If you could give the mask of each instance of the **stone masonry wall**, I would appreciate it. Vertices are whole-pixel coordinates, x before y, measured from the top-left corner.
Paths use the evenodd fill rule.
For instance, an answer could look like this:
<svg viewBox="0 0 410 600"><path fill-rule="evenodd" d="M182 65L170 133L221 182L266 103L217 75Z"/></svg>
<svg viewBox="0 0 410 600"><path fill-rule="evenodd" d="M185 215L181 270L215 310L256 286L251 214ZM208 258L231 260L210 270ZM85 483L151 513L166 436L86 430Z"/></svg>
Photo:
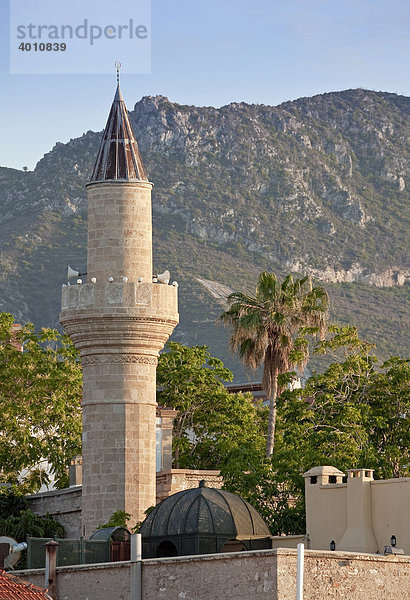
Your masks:
<svg viewBox="0 0 410 600"><path fill-rule="evenodd" d="M87 537L102 523L106 522L117 509L131 514L134 522L144 519L144 511L156 503L155 467L156 463L156 370L158 355L178 322L177 287L152 281L151 182L118 180L88 183L88 216L87 283L63 286L60 322L80 353L83 370L83 409L82 536Z"/></svg>
<svg viewBox="0 0 410 600"><path fill-rule="evenodd" d="M88 276L96 277L97 281L107 281L107 277L118 275L127 276L130 281L137 281L139 277L143 277L146 281L151 282L152 274L152 235L151 194L152 184L148 182L109 182L105 181L97 183L88 184L88 225L87 268Z"/></svg>
<svg viewBox="0 0 410 600"><path fill-rule="evenodd" d="M77 486L61 490L55 490L34 495L27 496L32 510L37 514L42 515L48 513L64 526L66 538L78 538L82 535L81 526L81 508L82 486ZM221 488L223 483L218 471L203 470L171 469L156 473L156 484L157 504L170 495L183 490L198 487L200 480L205 479L211 487Z"/></svg>
<svg viewBox="0 0 410 600"><path fill-rule="evenodd" d="M48 513L64 526L66 538L79 538L81 535L81 506L82 488L79 486L66 489L58 490L27 496L32 511L41 516Z"/></svg>
<svg viewBox="0 0 410 600"><path fill-rule="evenodd" d="M215 470L200 470L178 469L172 469L157 473L157 503L169 496L173 494L184 490L196 488L201 480L206 480L209 486L218 489L222 488L223 482L219 472Z"/></svg>
<svg viewBox="0 0 410 600"><path fill-rule="evenodd" d="M290 549L271 550L151 560L142 561L142 600L264 600L294 600L296 596L296 550ZM383 556L362 554L305 550L304 600L385 600L389 598L406 599L410 593L410 556ZM119 600L130 600L130 562L58 568L57 585L58 597L67 600L99 600L103 597ZM44 570L17 572L19 576L37 585L44 585Z"/></svg>

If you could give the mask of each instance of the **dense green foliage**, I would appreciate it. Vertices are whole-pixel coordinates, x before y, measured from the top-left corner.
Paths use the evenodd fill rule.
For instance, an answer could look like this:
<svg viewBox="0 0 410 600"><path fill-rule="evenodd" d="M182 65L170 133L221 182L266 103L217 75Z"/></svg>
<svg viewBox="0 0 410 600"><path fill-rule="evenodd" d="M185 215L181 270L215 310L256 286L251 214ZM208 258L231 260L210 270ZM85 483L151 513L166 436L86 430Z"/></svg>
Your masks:
<svg viewBox="0 0 410 600"><path fill-rule="evenodd" d="M273 533L302 531L304 522L300 518L300 500L295 507L288 507L289 492L286 487L277 483L269 460L265 459L265 452L268 409L254 403L250 394L230 394L222 383L232 380L232 374L219 359L212 357L206 347L187 347L170 341L167 345L167 352L160 356L158 368L158 382L160 386L158 397L159 404L179 411L174 423L174 448L175 466L196 469L220 469L226 489L241 495L256 507L269 525Z"/></svg>
<svg viewBox="0 0 410 600"><path fill-rule="evenodd" d="M30 510L28 501L22 495L17 495L11 490L4 489L0 494L0 535L7 536L15 539L19 542L25 541L27 536L36 537L64 537L64 529L62 525L56 521L48 514L42 517L35 514Z"/></svg>
<svg viewBox="0 0 410 600"><path fill-rule="evenodd" d="M219 359L211 357L207 348L203 346L187 347L174 342L168 342L167 351L160 356L157 374L157 380L159 387L157 398L160 405L173 408L179 412L174 422L173 446L175 466L182 468L236 470L247 468L248 456L261 453L264 445L262 430L266 412L255 407L249 394L230 394L222 382L232 381L232 374Z"/></svg>
<svg viewBox="0 0 410 600"><path fill-rule="evenodd" d="M107 523L102 524L97 527L97 529L112 527L122 527L127 528L127 523L130 519L132 515L122 510L116 510L111 516Z"/></svg>
<svg viewBox="0 0 410 600"><path fill-rule="evenodd" d="M230 381L232 376L219 359L211 357L206 347L187 347L171 342L166 345L168 351L160 356L158 371L158 381L161 386L158 393L158 403L175 409L179 412L174 425L174 456L178 457L179 465L185 468L204 468L220 470L226 489L241 495L257 509L268 524L273 534L282 533L299 533L303 531L303 497L297 489L296 501L289 507L288 500L295 487L286 483L287 473L282 473L282 482L278 482L278 473L273 470L271 462L265 458L265 450L268 409L254 404L249 394L229 394L221 381Z"/></svg>
<svg viewBox="0 0 410 600"><path fill-rule="evenodd" d="M13 316L1 312L0 320L0 482L18 486L20 491L33 492L49 482L51 473L57 487L68 487L68 465L74 456L81 453L81 395L82 373L76 350L68 338L51 329L45 329L36 334L32 325L28 324L19 331L13 332ZM23 344L24 350L20 352L16 344Z"/></svg>
<svg viewBox="0 0 410 600"><path fill-rule="evenodd" d="M315 465L331 464L342 470L361 467L374 468L377 479L410 475L410 396L409 392L410 376L410 365L408 360L393 357L379 365L373 346L359 339L356 328L348 326L343 328L331 327L332 335L330 339L319 343L316 352L331 355L332 362L324 372L314 374L307 380L303 390L285 391L278 401L281 424L277 452L275 460L288 465L289 474L298 474Z"/></svg>
<svg viewBox="0 0 410 600"><path fill-rule="evenodd" d="M272 480L296 501L296 506L289 511L282 508L279 515L281 520L291 524L295 533L300 530L304 517L304 488L303 473L314 466L330 464L345 472L352 468L374 468L376 478L384 478L410 476L410 397L409 393L410 377L410 362L394 356L379 366L373 346L359 339L355 328L348 326L343 328L332 327L329 339L319 343L316 352L329 354L332 361L324 372L312 374L302 390L284 391L278 400L278 419L276 445L271 464ZM261 496L250 489L250 500L268 517L269 495L264 508L264 489ZM276 516L274 512L274 526L276 530Z"/></svg>
<svg viewBox="0 0 410 600"><path fill-rule="evenodd" d="M205 347L187 348L175 343L169 344L169 351L160 358L159 376L162 388L159 394L160 404L178 409L179 415L175 423L175 441L181 463L186 468L219 468L226 488L240 494L254 506L264 518L273 534L304 532L304 472L316 465L330 464L344 471L350 468L366 467L375 469L375 478L409 476L410 400L409 396L410 370L408 361L394 357L379 365L372 345L359 339L356 328L348 326L341 328L332 326L327 338L317 344L316 353L328 355L329 366L321 373L315 373L307 380L304 389L283 391L279 398L275 450L270 460L265 458L266 409L253 405L246 396L226 393L219 379L230 380L230 375L219 360L211 358ZM280 376L280 386L285 387L295 374L291 372Z"/></svg>
<svg viewBox="0 0 410 600"><path fill-rule="evenodd" d="M100 529L110 527L122 527L129 530L133 533L138 533L141 527L143 521L137 522L134 526L130 520L133 515L122 510L116 510L111 516L107 523L99 525L96 529ZM147 515L156 507L153 506L144 511L145 515Z"/></svg>

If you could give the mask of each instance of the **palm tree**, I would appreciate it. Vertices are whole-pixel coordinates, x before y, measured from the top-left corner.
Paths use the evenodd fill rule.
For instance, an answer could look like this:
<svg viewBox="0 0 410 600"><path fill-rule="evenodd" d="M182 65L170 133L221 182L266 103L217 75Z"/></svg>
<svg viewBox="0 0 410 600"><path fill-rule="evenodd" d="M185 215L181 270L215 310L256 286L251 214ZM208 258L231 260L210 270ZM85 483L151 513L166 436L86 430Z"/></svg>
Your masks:
<svg viewBox="0 0 410 600"><path fill-rule="evenodd" d="M262 385L269 399L269 417L266 450L267 458L272 455L274 444L276 417L276 399L280 392L278 388L278 375L286 372L293 367L297 367L303 371L308 359L308 345L305 334L318 334L322 337L326 330L328 318L328 294L321 286L313 287L309 276L296 280L289 274L280 285L274 273L265 271L260 274L254 296L238 292L231 293L227 299L229 307L220 317L222 321L232 327L229 344L233 352L237 350L245 366L255 369L263 363L263 374Z"/></svg>

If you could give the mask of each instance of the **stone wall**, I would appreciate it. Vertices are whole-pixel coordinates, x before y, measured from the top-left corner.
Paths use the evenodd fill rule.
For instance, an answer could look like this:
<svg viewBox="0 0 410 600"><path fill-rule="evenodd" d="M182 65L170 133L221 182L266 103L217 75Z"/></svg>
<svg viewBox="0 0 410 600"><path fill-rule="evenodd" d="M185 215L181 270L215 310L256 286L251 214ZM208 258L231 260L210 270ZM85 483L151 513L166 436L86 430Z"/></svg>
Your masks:
<svg viewBox="0 0 410 600"><path fill-rule="evenodd" d="M310 549L310 538L306 535L289 535L285 536L271 536L271 546L273 549L282 548L297 548L298 543L303 543L306 549Z"/></svg>
<svg viewBox="0 0 410 600"><path fill-rule="evenodd" d="M250 600L293 600L296 596L296 550L288 549L271 550L150 560L143 561L142 572L143 600ZM384 600L391 598L406 599L410 590L410 556L382 556L362 554L305 550L304 600ZM99 600L103 597L119 600L130 600L130 562L57 568L57 595L65 600ZM37 585L44 585L44 570L16 572L16 574Z"/></svg>
<svg viewBox="0 0 410 600"><path fill-rule="evenodd" d="M81 502L82 490L80 486L59 490L55 490L34 495L27 496L32 511L41 516L48 513L64 526L66 538L79 538L81 535Z"/></svg>
<svg viewBox="0 0 410 600"><path fill-rule="evenodd" d="M82 535L81 528L81 506L82 486L77 486L61 490L55 490L34 495L27 496L32 510L39 515L49 514L64 526L66 538L78 538ZM197 487L200 480L205 479L211 487L221 488L223 483L218 471L204 470L170 469L166 471L157 472L156 481L157 504L170 495L183 490Z"/></svg>
<svg viewBox="0 0 410 600"><path fill-rule="evenodd" d="M213 470L199 470L177 469L171 469L157 473L157 503L169 496L173 494L184 490L196 488L201 480L206 480L209 487L221 489L223 484L219 471Z"/></svg>

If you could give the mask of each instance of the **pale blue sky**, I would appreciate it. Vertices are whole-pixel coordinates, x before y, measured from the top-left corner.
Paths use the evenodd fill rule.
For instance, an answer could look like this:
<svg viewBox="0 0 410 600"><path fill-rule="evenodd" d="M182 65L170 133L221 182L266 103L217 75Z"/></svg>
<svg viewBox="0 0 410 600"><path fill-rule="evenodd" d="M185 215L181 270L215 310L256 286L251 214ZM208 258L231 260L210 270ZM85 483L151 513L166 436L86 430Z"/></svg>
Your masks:
<svg viewBox="0 0 410 600"><path fill-rule="evenodd" d="M123 69L122 90L129 109L144 95L162 94L179 103L220 106L235 101L276 105L284 101L325 92L361 87L409 95L409 45L410 1L404 0L152 0L152 52L151 75L126 75L127 65ZM115 89L115 75L76 75L9 75L9 0L0 0L0 28L1 124L0 165L17 168L27 165L30 169L57 141L65 142L89 129L102 130ZM78 6L94 4L97 0L73 0L69 3L59 0L57 5L76 11ZM135 13L135 0L124 0L120 2L123 13L128 4ZM98 7L113 6L115 11L115 1L98 0ZM112 56L112 62L122 57Z"/></svg>

